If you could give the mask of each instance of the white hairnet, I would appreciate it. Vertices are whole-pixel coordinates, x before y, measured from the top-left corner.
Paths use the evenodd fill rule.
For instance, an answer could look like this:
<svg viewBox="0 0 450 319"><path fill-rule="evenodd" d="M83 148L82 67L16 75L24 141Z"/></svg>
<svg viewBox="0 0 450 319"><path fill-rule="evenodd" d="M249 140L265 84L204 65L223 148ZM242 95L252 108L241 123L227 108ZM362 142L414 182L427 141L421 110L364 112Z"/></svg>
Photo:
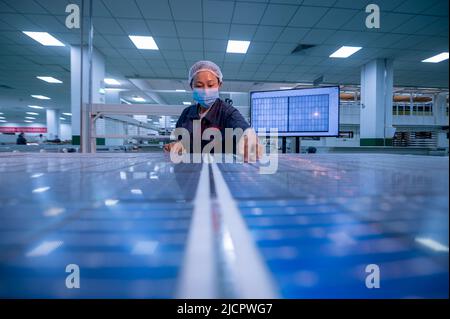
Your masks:
<svg viewBox="0 0 450 319"><path fill-rule="evenodd" d="M220 83L222 83L223 76L219 66L217 66L214 62L205 60L201 61L197 61L194 65L193 64L189 71L189 85L193 85L192 84L193 79L198 72L203 71L208 71L215 75L219 80Z"/></svg>

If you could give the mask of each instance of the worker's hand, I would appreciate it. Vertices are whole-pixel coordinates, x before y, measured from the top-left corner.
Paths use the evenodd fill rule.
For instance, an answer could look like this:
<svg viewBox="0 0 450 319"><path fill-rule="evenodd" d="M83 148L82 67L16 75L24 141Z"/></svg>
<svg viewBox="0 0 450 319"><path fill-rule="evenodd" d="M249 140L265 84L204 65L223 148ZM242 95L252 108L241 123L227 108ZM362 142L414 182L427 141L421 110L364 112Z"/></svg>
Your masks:
<svg viewBox="0 0 450 319"><path fill-rule="evenodd" d="M252 128L248 128L241 137L238 143L237 147L237 151L238 155L243 156L244 163L251 162L255 162L260 159L263 155L264 150L264 146L260 144L256 132Z"/></svg>
<svg viewBox="0 0 450 319"><path fill-rule="evenodd" d="M185 153L185 149L183 145L180 141L175 141L177 142L174 142L167 144L164 145L163 150L166 152L172 152L179 155Z"/></svg>

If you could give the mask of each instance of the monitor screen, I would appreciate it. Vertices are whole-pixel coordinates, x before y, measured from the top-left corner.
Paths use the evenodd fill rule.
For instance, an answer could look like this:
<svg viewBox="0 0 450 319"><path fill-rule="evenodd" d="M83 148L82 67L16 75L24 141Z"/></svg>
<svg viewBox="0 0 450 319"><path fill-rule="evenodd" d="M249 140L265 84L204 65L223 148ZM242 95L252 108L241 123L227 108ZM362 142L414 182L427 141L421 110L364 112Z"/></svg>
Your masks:
<svg viewBox="0 0 450 319"><path fill-rule="evenodd" d="M339 87L326 87L302 89L279 90L273 91L259 91L250 93L251 119L251 125L256 130L259 135L270 135L270 129L278 129L278 136L338 136L339 124Z"/></svg>

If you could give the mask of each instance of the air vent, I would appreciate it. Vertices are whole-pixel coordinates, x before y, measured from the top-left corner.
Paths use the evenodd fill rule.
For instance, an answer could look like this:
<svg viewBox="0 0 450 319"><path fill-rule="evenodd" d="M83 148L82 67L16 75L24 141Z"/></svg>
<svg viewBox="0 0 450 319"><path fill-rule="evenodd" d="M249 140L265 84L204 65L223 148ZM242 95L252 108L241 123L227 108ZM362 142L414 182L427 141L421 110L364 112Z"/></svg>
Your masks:
<svg viewBox="0 0 450 319"><path fill-rule="evenodd" d="M290 53L293 54L301 54L305 52L307 50L316 46L317 45L304 44L300 44Z"/></svg>

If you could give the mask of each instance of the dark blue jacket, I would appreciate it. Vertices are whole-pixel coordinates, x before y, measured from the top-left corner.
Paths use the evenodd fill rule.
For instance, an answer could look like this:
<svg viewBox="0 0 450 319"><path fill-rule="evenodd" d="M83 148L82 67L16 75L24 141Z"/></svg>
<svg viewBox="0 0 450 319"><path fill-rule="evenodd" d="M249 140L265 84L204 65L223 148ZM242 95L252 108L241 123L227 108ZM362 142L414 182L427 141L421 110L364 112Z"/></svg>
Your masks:
<svg viewBox="0 0 450 319"><path fill-rule="evenodd" d="M222 137L223 139L222 152L225 152L225 128L233 128L231 129L240 128L245 130L251 126L248 123L237 109L218 98L201 121L201 133L203 134L204 130L208 128L215 128L221 131ZM186 129L189 131L191 139L191 153L193 150L192 138L193 134L193 120L199 120L200 118L198 111L199 105L195 104L184 109L176 124L177 128L181 127ZM202 148L211 141L212 140L202 141ZM236 141L234 141L234 153L236 152L235 147Z"/></svg>

